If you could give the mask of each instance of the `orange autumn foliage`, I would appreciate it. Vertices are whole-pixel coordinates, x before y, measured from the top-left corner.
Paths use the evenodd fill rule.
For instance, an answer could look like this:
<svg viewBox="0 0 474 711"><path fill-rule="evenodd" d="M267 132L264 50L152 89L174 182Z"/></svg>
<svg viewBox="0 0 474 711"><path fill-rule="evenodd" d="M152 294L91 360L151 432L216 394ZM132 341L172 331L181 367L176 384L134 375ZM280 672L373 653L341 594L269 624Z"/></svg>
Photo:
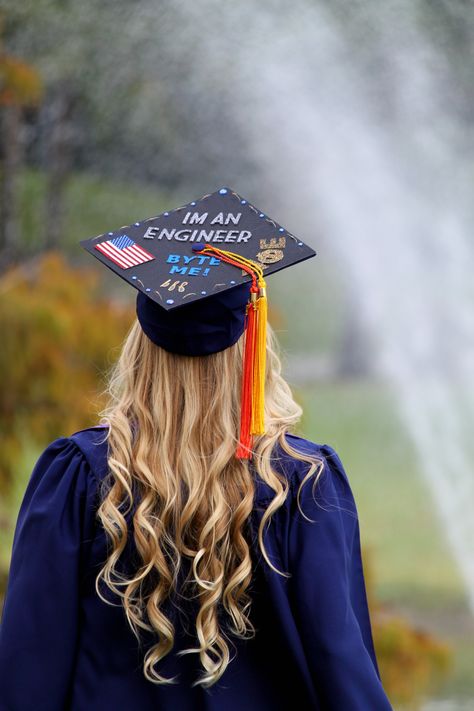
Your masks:
<svg viewBox="0 0 474 711"><path fill-rule="evenodd" d="M17 267L4 274L0 281L0 326L2 337L0 352L1 393L0 404L0 428L2 432L2 446L0 450L0 492L8 484L20 455L22 443L33 442L40 448L56 437L70 434L76 430L95 423L95 414L100 406L99 392L103 385L102 377L116 356L133 316L133 306L123 306L106 296L99 294L100 276L93 268L73 268L58 253L48 253L37 260Z"/></svg>
<svg viewBox="0 0 474 711"><path fill-rule="evenodd" d="M0 54L0 106L15 106L19 107L34 106L38 105L42 97L42 83L39 74L33 67L14 57L3 54Z"/></svg>
<svg viewBox="0 0 474 711"><path fill-rule="evenodd" d="M453 647L443 640L438 640L433 633L411 624L403 616L386 611L383 604L376 600L373 591L373 577L368 550L363 550L363 563L374 641L378 664L383 685L392 703L407 705L411 710L419 709L425 701L447 677L453 666Z"/></svg>

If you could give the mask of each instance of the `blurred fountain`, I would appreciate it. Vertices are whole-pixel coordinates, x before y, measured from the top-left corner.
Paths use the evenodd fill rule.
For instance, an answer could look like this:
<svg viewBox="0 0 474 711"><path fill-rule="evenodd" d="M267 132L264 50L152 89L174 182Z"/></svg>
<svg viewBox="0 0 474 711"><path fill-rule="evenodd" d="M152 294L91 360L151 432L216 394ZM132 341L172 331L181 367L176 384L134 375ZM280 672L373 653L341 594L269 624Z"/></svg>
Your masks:
<svg viewBox="0 0 474 711"><path fill-rule="evenodd" d="M371 337L370 357L375 370L390 382L402 419L417 449L420 466L466 586L470 609L474 615L474 479L472 431L474 423L474 299L471 179L472 131L466 128L466 104L460 78L445 46L437 47L421 22L414 3L398 1L396 18L388 4L361 3L356 20L336 2L330 12L324 3L295 2L290 8L279 4L245 15L246 3L215 18L216 2L200 3L193 15L188 6L185 14L197 36L213 16L213 31L198 45L200 72L228 77L235 121L258 168L256 182L264 183L266 199L298 234L310 242L315 230L325 234L325 248L333 248L358 301L358 310ZM325 268L315 259L314 270Z"/></svg>

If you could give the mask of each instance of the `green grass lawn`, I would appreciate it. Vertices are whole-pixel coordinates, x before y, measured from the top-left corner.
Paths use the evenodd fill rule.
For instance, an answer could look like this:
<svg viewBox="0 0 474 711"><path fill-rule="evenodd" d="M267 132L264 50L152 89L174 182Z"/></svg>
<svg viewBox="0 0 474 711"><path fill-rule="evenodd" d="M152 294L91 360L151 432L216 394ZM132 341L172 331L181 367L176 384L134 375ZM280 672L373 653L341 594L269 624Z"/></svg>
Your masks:
<svg viewBox="0 0 474 711"><path fill-rule="evenodd" d="M377 595L384 601L416 602L425 606L438 606L446 601L462 604L464 597L463 583L445 539L431 495L421 474L412 444L397 415L397 406L384 385L380 383L348 380L340 383L320 383L295 393L305 412L301 428L309 438L321 443L328 443L336 449L349 477L359 511L362 543L372 550Z"/></svg>

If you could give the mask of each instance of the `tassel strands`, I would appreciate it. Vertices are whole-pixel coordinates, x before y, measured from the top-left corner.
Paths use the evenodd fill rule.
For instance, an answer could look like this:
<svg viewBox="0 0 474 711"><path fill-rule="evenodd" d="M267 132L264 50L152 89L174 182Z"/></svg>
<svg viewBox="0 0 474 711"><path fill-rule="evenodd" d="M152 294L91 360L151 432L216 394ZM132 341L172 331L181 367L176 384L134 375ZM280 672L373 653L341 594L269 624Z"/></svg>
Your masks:
<svg viewBox="0 0 474 711"><path fill-rule="evenodd" d="M211 254L225 262L241 268L252 277L252 284L250 288L249 300L246 306L245 325L245 340L242 373L240 430L239 443L236 450L235 457L242 459L252 459L253 435L265 434L264 419L264 390L266 371L266 338L267 308L266 287L262 267L257 263L238 254L209 245L200 243L193 245L193 251Z"/></svg>
<svg viewBox="0 0 474 711"><path fill-rule="evenodd" d="M253 436L251 431L253 415L253 378L254 356L256 341L257 310L256 305L256 296L258 289L253 286L251 287L250 300L246 306L245 341L242 371L241 400L240 437L235 457L242 459L252 459Z"/></svg>
<svg viewBox="0 0 474 711"><path fill-rule="evenodd" d="M257 325L256 341L254 353L253 401L252 416L251 433L258 435L265 433L264 420L264 392L266 372L266 335L267 313L266 285L263 277L259 277L259 297L256 302L258 327Z"/></svg>

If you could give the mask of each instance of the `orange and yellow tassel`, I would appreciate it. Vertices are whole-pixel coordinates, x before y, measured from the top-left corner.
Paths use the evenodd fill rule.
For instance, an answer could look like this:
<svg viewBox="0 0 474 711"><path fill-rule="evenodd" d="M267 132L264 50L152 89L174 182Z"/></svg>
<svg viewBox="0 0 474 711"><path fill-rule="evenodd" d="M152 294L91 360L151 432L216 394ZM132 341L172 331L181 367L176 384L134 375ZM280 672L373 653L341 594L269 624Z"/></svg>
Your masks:
<svg viewBox="0 0 474 711"><path fill-rule="evenodd" d="M199 245L195 244L192 250L215 255L227 263L240 267L252 277L249 300L246 306L245 323L245 341L242 371L241 402L240 434L235 456L241 459L252 459L253 435L265 434L264 413L266 362L267 302L265 281L263 277L263 269L259 264L238 254L209 245Z"/></svg>
<svg viewBox="0 0 474 711"><path fill-rule="evenodd" d="M253 399L252 416L251 433L256 435L265 434L264 415L264 394L266 371L266 337L267 309L266 286L263 276L260 276L258 281L259 289L259 295L256 301L257 321L257 328L254 355L253 384Z"/></svg>
<svg viewBox="0 0 474 711"><path fill-rule="evenodd" d="M257 323L256 292L255 287L251 287L250 299L246 306L245 327L245 338L243 362L242 368L241 399L240 436L235 456L241 459L251 459L253 442L252 432L253 408L253 378L255 355L254 357L257 333Z"/></svg>

